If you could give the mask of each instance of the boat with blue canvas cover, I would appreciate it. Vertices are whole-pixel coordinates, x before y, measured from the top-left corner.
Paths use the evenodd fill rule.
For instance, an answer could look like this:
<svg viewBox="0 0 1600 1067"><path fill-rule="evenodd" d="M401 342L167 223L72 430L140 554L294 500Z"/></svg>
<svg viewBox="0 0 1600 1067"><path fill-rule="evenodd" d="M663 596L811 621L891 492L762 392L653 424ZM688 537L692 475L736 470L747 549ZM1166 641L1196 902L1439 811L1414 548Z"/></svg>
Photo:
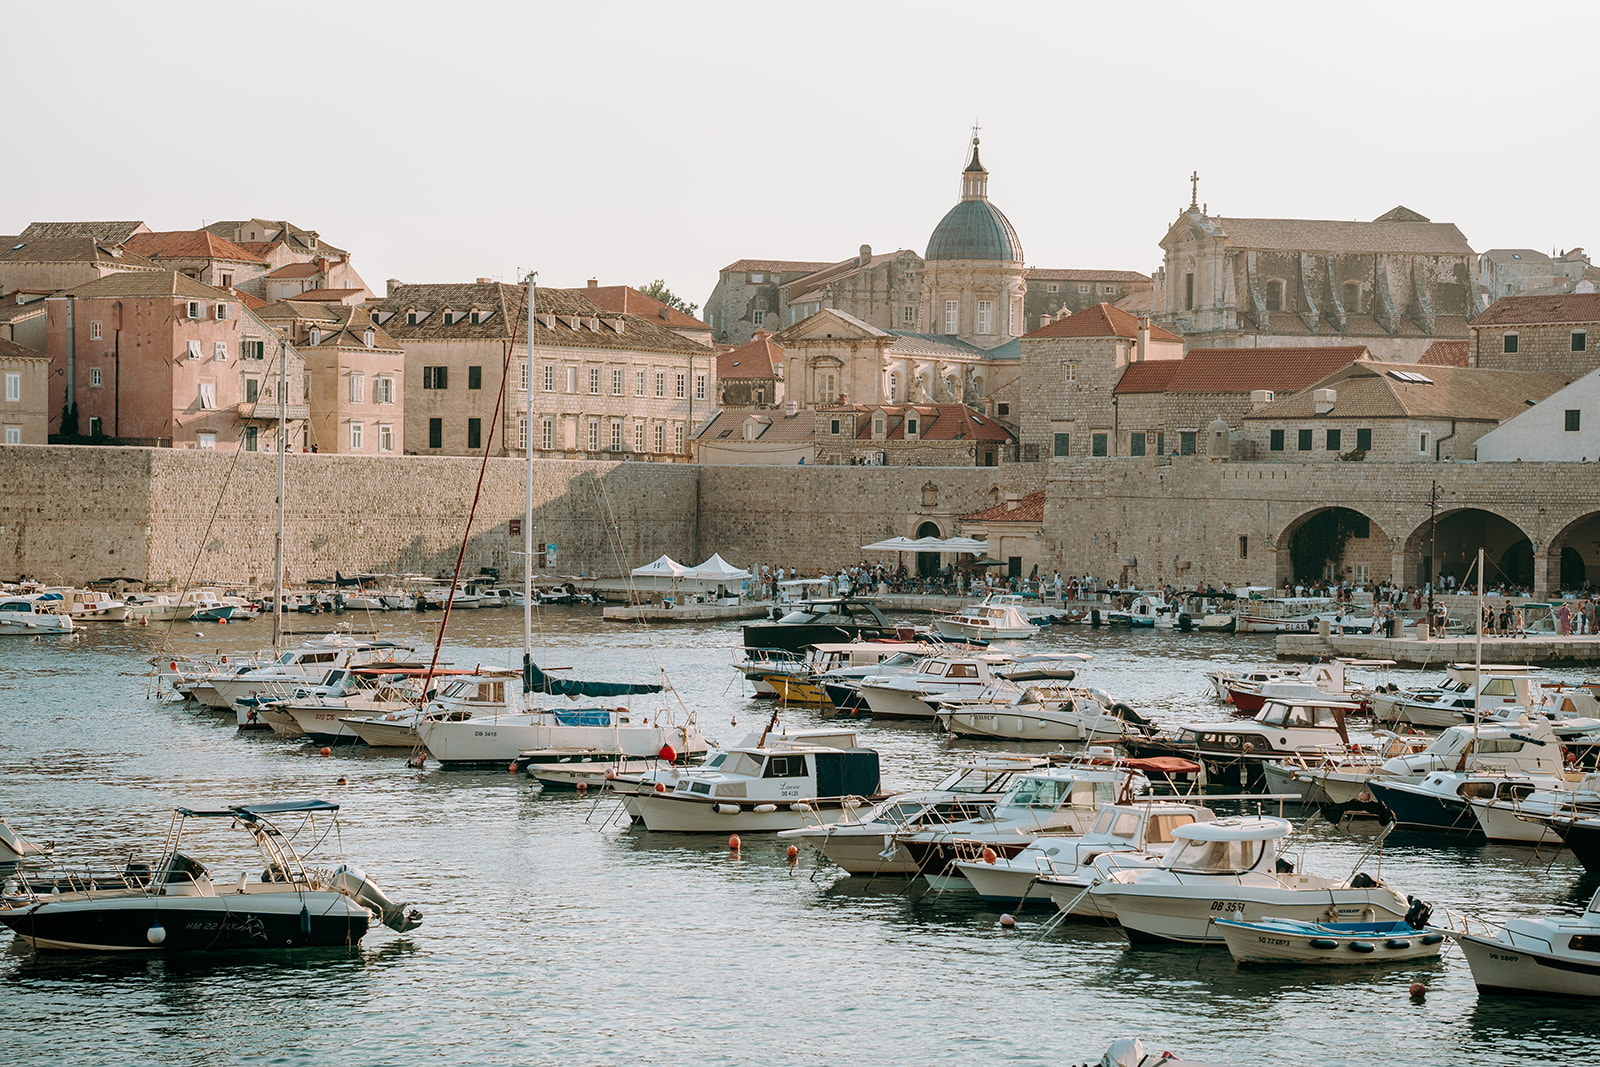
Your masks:
<svg viewBox="0 0 1600 1067"><path fill-rule="evenodd" d="M1235 960L1241 963L1277 963L1319 965L1341 965L1386 963L1437 958L1446 935L1426 925L1432 908L1416 901L1405 920L1380 922L1310 922L1278 918L1264 918L1254 921L1221 918L1214 921Z"/></svg>

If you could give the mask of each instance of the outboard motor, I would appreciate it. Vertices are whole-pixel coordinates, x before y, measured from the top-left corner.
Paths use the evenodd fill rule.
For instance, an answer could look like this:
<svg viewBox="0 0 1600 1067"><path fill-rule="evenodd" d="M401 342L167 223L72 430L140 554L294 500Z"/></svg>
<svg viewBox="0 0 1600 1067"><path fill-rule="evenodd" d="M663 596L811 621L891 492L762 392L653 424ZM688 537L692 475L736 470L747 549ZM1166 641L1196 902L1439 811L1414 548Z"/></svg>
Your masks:
<svg viewBox="0 0 1600 1067"><path fill-rule="evenodd" d="M364 872L357 868L342 864L334 870L331 882L333 888L355 900L378 914L381 922L398 932L405 932L419 925L423 919L419 910L407 908L405 904L397 903L388 898Z"/></svg>
<svg viewBox="0 0 1600 1067"><path fill-rule="evenodd" d="M1130 1039L1125 1038L1114 1041L1100 1062L1100 1067L1140 1067L1146 1060L1142 1043L1138 1038Z"/></svg>

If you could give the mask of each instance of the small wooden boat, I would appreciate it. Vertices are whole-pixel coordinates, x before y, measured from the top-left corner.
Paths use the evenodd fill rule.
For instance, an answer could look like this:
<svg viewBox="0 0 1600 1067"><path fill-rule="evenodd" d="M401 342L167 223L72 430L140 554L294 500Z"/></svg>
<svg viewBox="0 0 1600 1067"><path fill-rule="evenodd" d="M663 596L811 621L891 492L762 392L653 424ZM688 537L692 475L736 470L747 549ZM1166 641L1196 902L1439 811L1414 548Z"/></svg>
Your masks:
<svg viewBox="0 0 1600 1067"><path fill-rule="evenodd" d="M1445 935L1426 926L1427 905L1412 904L1416 923L1409 920L1376 922L1317 923L1267 917L1256 921L1216 919L1214 925L1219 929L1233 958L1239 963L1285 963L1315 965L1352 965L1435 958L1440 954Z"/></svg>

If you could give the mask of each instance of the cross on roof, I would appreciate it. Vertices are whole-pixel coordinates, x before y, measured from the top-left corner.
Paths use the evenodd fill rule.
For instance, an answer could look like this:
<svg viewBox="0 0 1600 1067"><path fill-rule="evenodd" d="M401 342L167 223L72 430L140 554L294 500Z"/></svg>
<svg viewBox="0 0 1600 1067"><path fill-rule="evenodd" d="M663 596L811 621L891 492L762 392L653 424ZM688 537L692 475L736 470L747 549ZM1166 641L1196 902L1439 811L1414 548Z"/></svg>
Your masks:
<svg viewBox="0 0 1600 1067"><path fill-rule="evenodd" d="M1198 175L1197 170L1191 173L1190 179L1192 187L1191 204L1191 210L1198 207L1197 194Z"/></svg>

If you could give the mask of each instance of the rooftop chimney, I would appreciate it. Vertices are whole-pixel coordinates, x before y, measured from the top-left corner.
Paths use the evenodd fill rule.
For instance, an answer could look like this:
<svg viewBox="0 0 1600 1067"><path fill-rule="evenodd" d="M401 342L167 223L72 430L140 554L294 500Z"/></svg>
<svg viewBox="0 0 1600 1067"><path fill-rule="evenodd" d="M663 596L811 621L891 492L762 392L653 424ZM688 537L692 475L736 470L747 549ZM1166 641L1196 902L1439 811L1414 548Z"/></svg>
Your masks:
<svg viewBox="0 0 1600 1067"><path fill-rule="evenodd" d="M1138 324L1135 360L1141 362L1146 360L1151 327L1151 321L1148 313L1141 313L1138 317Z"/></svg>
<svg viewBox="0 0 1600 1067"><path fill-rule="evenodd" d="M598 288L598 282L597 278L590 278L587 282L587 287L590 289L594 289Z"/></svg>
<svg viewBox="0 0 1600 1067"><path fill-rule="evenodd" d="M492 279L487 277L478 277L475 281L475 284L482 285L492 284Z"/></svg>
<svg viewBox="0 0 1600 1067"><path fill-rule="evenodd" d="M870 244L862 244L859 249L858 262L859 266L864 267L868 264L872 257L872 250Z"/></svg>
<svg viewBox="0 0 1600 1067"><path fill-rule="evenodd" d="M785 417L794 417L798 411L798 403L793 400L785 401L784 407Z"/></svg>
<svg viewBox="0 0 1600 1067"><path fill-rule="evenodd" d="M1333 409L1337 402L1337 390L1324 388L1313 390L1313 396L1315 415L1326 415Z"/></svg>
<svg viewBox="0 0 1600 1067"><path fill-rule="evenodd" d="M386 296L393 296L398 288L403 284L399 279L391 278L386 280Z"/></svg>

